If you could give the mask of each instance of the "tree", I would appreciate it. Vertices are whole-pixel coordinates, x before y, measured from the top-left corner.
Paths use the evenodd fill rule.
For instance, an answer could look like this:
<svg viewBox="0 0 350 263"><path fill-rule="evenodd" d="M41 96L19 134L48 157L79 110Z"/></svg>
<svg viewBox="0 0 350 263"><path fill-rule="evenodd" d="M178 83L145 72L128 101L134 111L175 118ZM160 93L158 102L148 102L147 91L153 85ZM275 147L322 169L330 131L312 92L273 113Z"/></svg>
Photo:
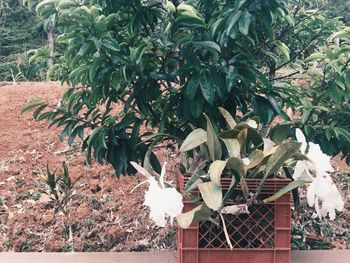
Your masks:
<svg viewBox="0 0 350 263"><path fill-rule="evenodd" d="M53 125L64 126L61 138L67 137L70 144L78 135L84 140L83 147L90 162L92 153L97 162L111 162L117 174L134 172L127 163L131 161L143 160L147 170L152 165L158 172L160 168L151 147L161 139L174 139L181 143L190 128L188 124L198 127L204 125L203 112L213 120L214 127L224 122L217 107L224 107L234 116L243 115L243 119L257 115L263 124L269 124L278 114L288 121L288 115L282 110L286 106L295 106L299 103L292 100L302 93L281 82L289 76L278 76L280 72L307 55L304 51L312 52L313 36L301 36L296 41L293 34L304 22L314 20L314 15L307 14L311 8L306 1L266 0L243 0L231 1L219 0L165 1L155 0L151 1L99 0L84 1L56 0L37 1L25 0L26 4L35 9L40 18L46 20L56 18L58 34L57 41L63 50L51 56L47 49L38 50L33 59L53 59L55 63L50 72L62 82L68 83L69 87L62 97L61 106L57 107L41 102L27 106L25 110L35 107L34 117L39 120L46 119ZM158 130L153 134L139 132L143 123ZM86 137L83 131L89 131Z"/></svg>

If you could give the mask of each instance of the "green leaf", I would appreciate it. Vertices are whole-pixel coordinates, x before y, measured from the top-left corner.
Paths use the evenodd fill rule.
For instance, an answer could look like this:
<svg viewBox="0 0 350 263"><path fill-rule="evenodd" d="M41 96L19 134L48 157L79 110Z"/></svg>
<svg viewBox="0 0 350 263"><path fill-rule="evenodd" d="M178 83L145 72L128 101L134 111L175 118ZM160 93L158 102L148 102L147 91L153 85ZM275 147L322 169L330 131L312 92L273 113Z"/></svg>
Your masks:
<svg viewBox="0 0 350 263"><path fill-rule="evenodd" d="M198 94L192 102L190 102L189 108L190 106L190 111L193 117L197 119L203 112L204 104L204 100L202 96L198 96Z"/></svg>
<svg viewBox="0 0 350 263"><path fill-rule="evenodd" d="M189 192L192 191L197 188L198 184L203 182L204 181L200 179L200 177L206 174L203 170L196 170L193 174L189 179L184 188L185 192Z"/></svg>
<svg viewBox="0 0 350 263"><path fill-rule="evenodd" d="M277 101L275 97L271 95L267 95L267 98L271 105L278 114L286 121L290 121L290 119L288 115L284 112L282 108Z"/></svg>
<svg viewBox="0 0 350 263"><path fill-rule="evenodd" d="M226 31L227 36L231 35L232 30L234 30L233 28L236 24L237 22L240 18L242 14L242 11L237 11L239 12L233 12L230 16L227 21L226 28L227 28Z"/></svg>
<svg viewBox="0 0 350 263"><path fill-rule="evenodd" d="M198 128L190 133L182 144L180 148L180 152L185 152L193 149L206 142L207 142L207 132L204 130L200 128Z"/></svg>
<svg viewBox="0 0 350 263"><path fill-rule="evenodd" d="M185 93L190 100L193 100L197 92L199 85L199 75L195 74L196 75L193 75L187 83L185 89Z"/></svg>
<svg viewBox="0 0 350 263"><path fill-rule="evenodd" d="M221 49L219 45L213 41L195 41L191 43L197 47L204 48L212 52L216 53L221 53Z"/></svg>
<svg viewBox="0 0 350 263"><path fill-rule="evenodd" d="M118 42L116 40L109 38L106 38L102 39L102 45L109 49L113 51L117 51L116 52L120 51L120 47Z"/></svg>
<svg viewBox="0 0 350 263"><path fill-rule="evenodd" d="M222 206L222 200L223 202L222 195L222 190L220 186L213 182L206 182L204 183L198 184L198 187L202 197L204 201L207 206L215 211L218 211Z"/></svg>
<svg viewBox="0 0 350 263"><path fill-rule="evenodd" d="M248 1L246 0L236 0L235 3L235 9L238 10Z"/></svg>
<svg viewBox="0 0 350 263"><path fill-rule="evenodd" d="M255 95L252 99L252 104L254 111L255 114L258 115L261 120L263 124L267 124L271 122L274 118L276 116L276 112L269 101L265 98L261 96Z"/></svg>
<svg viewBox="0 0 350 263"><path fill-rule="evenodd" d="M200 85L203 97L204 97L207 102L212 106L215 98L215 88L214 86L212 77L209 71L208 70L204 70L201 72L200 81Z"/></svg>
<svg viewBox="0 0 350 263"><path fill-rule="evenodd" d="M224 118L226 122L229 129L234 129L237 124L232 116L228 111L221 107L219 107L219 110L222 115Z"/></svg>
<svg viewBox="0 0 350 263"><path fill-rule="evenodd" d="M43 110L49 105L47 104L43 104L40 106L34 111L33 116L34 119L37 119L42 110Z"/></svg>
<svg viewBox="0 0 350 263"><path fill-rule="evenodd" d="M240 158L240 145L237 139L221 139L224 143L228 152L229 156L232 157Z"/></svg>
<svg viewBox="0 0 350 263"><path fill-rule="evenodd" d="M245 198L247 199L249 195L249 191L248 186L245 179L246 175L246 170L245 170L243 162L239 159L234 157L232 157L227 160L227 168L235 172L239 175L241 187Z"/></svg>
<svg viewBox="0 0 350 263"><path fill-rule="evenodd" d="M20 114L24 114L23 113L32 109L38 106L43 105L43 102L41 102L37 103L29 104L21 108L20 113Z"/></svg>
<svg viewBox="0 0 350 263"><path fill-rule="evenodd" d="M266 178L270 175L275 173L281 168L283 164L299 150L302 144L294 141L286 141L281 144L280 144L276 150L270 157L267 162L266 167L267 165L266 170L264 178Z"/></svg>
<svg viewBox="0 0 350 263"><path fill-rule="evenodd" d="M290 60L289 47L284 43L280 41L275 41L274 43L280 52L282 52L282 53L286 58L289 61Z"/></svg>
<svg viewBox="0 0 350 263"><path fill-rule="evenodd" d="M269 133L269 137L274 143L279 144L284 140L287 138L289 129L290 129L291 125L291 123L281 123L283 124L279 124L271 129Z"/></svg>
<svg viewBox="0 0 350 263"><path fill-rule="evenodd" d="M209 153L209 155L212 161L218 160L221 159L222 153L222 149L221 144L216 134L211 122L209 118L205 113L204 115L207 121L207 142Z"/></svg>
<svg viewBox="0 0 350 263"><path fill-rule="evenodd" d="M249 165L246 165L245 168L246 170L251 169L257 166L263 161L265 157L263 151L259 150L257 150L253 152L247 157L250 161Z"/></svg>
<svg viewBox="0 0 350 263"><path fill-rule="evenodd" d="M226 193L224 197L223 202L225 204L231 196L235 190L236 186L236 185L238 182L234 176L232 176L231 182L227 192Z"/></svg>
<svg viewBox="0 0 350 263"><path fill-rule="evenodd" d="M234 157L230 157L227 161L226 167L230 170L236 172L237 175L241 178L241 177L245 177L245 170L243 162L242 163L241 159Z"/></svg>
<svg viewBox="0 0 350 263"><path fill-rule="evenodd" d="M252 20L252 16L249 12L245 11L243 11L243 13L239 20L239 28L240 32L244 35L248 35L249 29L250 24Z"/></svg>
<svg viewBox="0 0 350 263"><path fill-rule="evenodd" d="M217 160L213 162L212 162L209 167L209 171L208 171L211 181L220 186L221 184L221 175L224 170L226 166L227 161Z"/></svg>
<svg viewBox="0 0 350 263"><path fill-rule="evenodd" d="M211 216L211 211L205 204L201 204L190 211L179 215L176 217L178 225L182 228L187 229L185 228L189 228L189 227L193 221L197 221L208 220Z"/></svg>
<svg viewBox="0 0 350 263"><path fill-rule="evenodd" d="M302 185L306 183L306 181L304 180L296 180L291 182L286 186L284 187L275 194L270 197L263 200L263 203L268 203L276 201L278 199L285 194Z"/></svg>

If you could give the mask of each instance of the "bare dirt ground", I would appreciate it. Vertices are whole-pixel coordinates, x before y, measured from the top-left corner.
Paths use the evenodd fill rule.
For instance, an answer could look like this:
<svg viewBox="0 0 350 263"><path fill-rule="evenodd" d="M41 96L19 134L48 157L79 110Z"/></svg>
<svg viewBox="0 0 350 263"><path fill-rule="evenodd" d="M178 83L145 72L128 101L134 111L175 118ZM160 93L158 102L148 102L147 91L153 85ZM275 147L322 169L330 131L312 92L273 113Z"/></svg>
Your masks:
<svg viewBox="0 0 350 263"><path fill-rule="evenodd" d="M58 141L60 130L56 128L47 129L47 122L37 122L32 119L31 113L19 114L20 109L33 97L38 96L56 103L64 90L56 81L47 83L23 83L15 85L0 83L0 251L67 251L67 232L62 225L61 216L55 214L46 196L40 193L42 185L39 179L40 169L44 170L47 164L53 169L59 167L62 161L67 161L73 179L80 178L76 185L76 194L72 206L74 245L75 251L139 251L175 249L175 227L157 228L148 220L148 212L142 205L145 187L138 188L132 195L128 193L142 180L138 176L117 178L110 176L113 172L111 167L95 165L89 167L84 164L84 157L78 148L69 148L66 143ZM295 248L349 248L350 203L348 198L346 211L334 222L319 222L312 219L312 212L299 224L294 224L293 233L296 241ZM350 168L338 158L333 162L339 169L337 182L344 189L344 197L349 196L349 176ZM173 168L169 167L171 175Z"/></svg>
<svg viewBox="0 0 350 263"><path fill-rule="evenodd" d="M74 241L75 251L140 251L152 249L174 249L175 243L175 228L169 227L164 229L153 226L148 219L148 213L142 205L145 188L140 187L131 194L128 193L140 182L141 178L137 177L123 177L119 179L111 176L113 172L111 167L95 165L88 167L84 165L84 157L79 148L71 149L64 143L59 141L58 137L60 130L55 128L48 129L46 122L37 122L32 119L31 113L19 114L20 109L34 96L39 96L53 102L57 101L63 91L58 83L28 83L16 85L0 86L0 251L65 251L67 236L62 224L60 215L55 216L53 210L48 203L48 198L39 192L42 187L38 174L39 169L45 170L47 162L52 169L59 167L62 161L67 161L72 178L81 178L76 185L76 196L73 201L72 208Z"/></svg>

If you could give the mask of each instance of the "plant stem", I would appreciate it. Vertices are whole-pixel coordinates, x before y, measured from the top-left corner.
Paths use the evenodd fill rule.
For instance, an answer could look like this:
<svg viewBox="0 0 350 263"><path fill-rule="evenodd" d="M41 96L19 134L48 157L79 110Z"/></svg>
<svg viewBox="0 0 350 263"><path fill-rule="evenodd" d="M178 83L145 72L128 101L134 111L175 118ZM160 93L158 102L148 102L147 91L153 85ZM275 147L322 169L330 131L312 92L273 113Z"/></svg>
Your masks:
<svg viewBox="0 0 350 263"><path fill-rule="evenodd" d="M226 238L226 240L231 250L233 250L233 246L230 240L229 234L228 234L226 226L224 219L224 218L220 212L219 214L222 221L224 233Z"/></svg>

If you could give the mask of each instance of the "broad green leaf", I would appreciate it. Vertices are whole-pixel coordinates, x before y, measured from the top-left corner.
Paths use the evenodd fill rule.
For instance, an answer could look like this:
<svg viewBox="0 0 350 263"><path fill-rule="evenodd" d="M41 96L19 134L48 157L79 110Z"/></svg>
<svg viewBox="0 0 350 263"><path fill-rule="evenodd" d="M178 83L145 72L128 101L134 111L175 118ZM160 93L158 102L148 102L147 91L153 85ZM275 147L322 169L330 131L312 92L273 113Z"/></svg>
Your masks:
<svg viewBox="0 0 350 263"><path fill-rule="evenodd" d="M235 171L239 177L245 177L245 171L243 161L242 163L241 159L234 157L232 157L227 160L227 162L226 166L229 170L234 171Z"/></svg>
<svg viewBox="0 0 350 263"><path fill-rule="evenodd" d="M221 49L220 46L216 43L212 41L196 41L192 42L193 45L197 47L205 48L206 49L214 52L221 53Z"/></svg>
<svg viewBox="0 0 350 263"><path fill-rule="evenodd" d="M206 220L210 220L212 211L204 204L201 204L190 211L179 215L176 217L177 221L177 222L180 227L185 229L189 227L193 221L199 221Z"/></svg>
<svg viewBox="0 0 350 263"><path fill-rule="evenodd" d="M62 0L58 1L55 2L57 2L56 7L59 9L64 9L72 7L76 7L77 5L77 3L73 1L69 0Z"/></svg>
<svg viewBox="0 0 350 263"><path fill-rule="evenodd" d="M228 152L230 157L233 157L240 158L240 149L241 151L240 145L237 139L221 139L224 143Z"/></svg>
<svg viewBox="0 0 350 263"><path fill-rule="evenodd" d="M239 159L234 157L232 157L227 160L227 168L231 170L232 171L234 171L239 175L241 187L245 198L248 198L249 192L248 186L245 180L246 174L246 170L245 170L243 162Z"/></svg>
<svg viewBox="0 0 350 263"><path fill-rule="evenodd" d="M296 180L289 183L289 184L280 190L275 194L270 197L263 200L263 203L268 203L276 201L279 198L285 194L302 185L306 183L306 181L304 180Z"/></svg>
<svg viewBox="0 0 350 263"><path fill-rule="evenodd" d="M250 161L249 165L245 165L245 168L246 170L251 169L255 167L261 163L264 160L265 156L262 150L256 150L247 157Z"/></svg>
<svg viewBox="0 0 350 263"><path fill-rule="evenodd" d="M223 202L225 204L231 196L234 191L236 187L236 185L238 182L235 177L236 176L232 176L230 185L227 192L226 193L224 197Z"/></svg>
<svg viewBox="0 0 350 263"><path fill-rule="evenodd" d="M202 115L204 106L204 100L202 96L198 94L197 94L194 99L193 101L187 103L191 104L189 105L190 111L192 115L194 118L198 118Z"/></svg>
<svg viewBox="0 0 350 263"><path fill-rule="evenodd" d="M277 101L275 97L271 95L267 95L267 98L271 105L278 114L286 121L290 121L290 119L288 115L283 111L282 106L280 106L280 105Z"/></svg>
<svg viewBox="0 0 350 263"><path fill-rule="evenodd" d="M217 160L213 162L212 162L209 167L209 171L208 171L211 181L220 186L221 184L221 177L222 173L224 170L226 166L227 161Z"/></svg>
<svg viewBox="0 0 350 263"><path fill-rule="evenodd" d="M207 121L207 142L209 153L209 155L212 161L218 160L221 159L222 153L222 149L221 144L216 134L211 122L209 118L205 113L204 115Z"/></svg>
<svg viewBox="0 0 350 263"><path fill-rule="evenodd" d="M180 148L180 152L185 152L193 149L206 142L207 142L207 132L204 130L200 128L198 128L190 133L182 144Z"/></svg>
<svg viewBox="0 0 350 263"><path fill-rule="evenodd" d="M245 10L239 20L238 25L239 23L239 28L240 32L244 35L247 35L249 31L249 27L252 19L252 15L248 12L246 11Z"/></svg>
<svg viewBox="0 0 350 263"><path fill-rule="evenodd" d="M270 157L267 162L266 166L265 178L266 178L270 175L276 173L288 159L292 157L300 148L302 144L294 141L286 141L281 144L280 144L276 150Z"/></svg>
<svg viewBox="0 0 350 263"><path fill-rule="evenodd" d="M282 52L282 53L286 58L289 61L290 60L289 47L284 43L280 41L275 41L274 43L280 52Z"/></svg>
<svg viewBox="0 0 350 263"><path fill-rule="evenodd" d="M291 123L281 123L271 129L269 133L269 137L274 143L279 144L284 140L287 138L288 132L291 126Z"/></svg>
<svg viewBox="0 0 350 263"><path fill-rule="evenodd" d="M43 110L49 105L47 104L43 104L37 108L33 113L33 118L36 119L37 119L39 115L42 111Z"/></svg>
<svg viewBox="0 0 350 263"><path fill-rule="evenodd" d="M193 190L197 188L198 184L204 182L199 178L202 176L206 174L203 170L196 170L193 174L189 179L185 186L184 190L187 192L193 191Z"/></svg>
<svg viewBox="0 0 350 263"><path fill-rule="evenodd" d="M109 49L110 49L117 52L120 51L120 47L118 42L113 39L108 38L104 38L103 40L102 38L102 45Z"/></svg>
<svg viewBox="0 0 350 263"><path fill-rule="evenodd" d="M196 73L195 75L193 75L187 83L185 89L186 94L189 99L192 100L194 99L198 89L199 85L199 77Z"/></svg>
<svg viewBox="0 0 350 263"><path fill-rule="evenodd" d="M240 18L242 13L242 11L237 11L239 12L235 12L231 14L227 21L226 28L227 26L226 32L228 36L231 35L231 30L232 32L233 28L236 24Z"/></svg>
<svg viewBox="0 0 350 263"><path fill-rule="evenodd" d="M21 108L20 113L20 114L24 114L23 113L32 109L38 106L43 105L43 102L41 102L37 103L29 104Z"/></svg>
<svg viewBox="0 0 350 263"><path fill-rule="evenodd" d="M213 104L215 97L215 88L214 86L212 77L209 71L208 70L204 70L201 72L200 81L200 85L203 97L204 97L207 102L211 105Z"/></svg>
<svg viewBox="0 0 350 263"><path fill-rule="evenodd" d="M246 0L236 0L235 3L235 9L238 10L248 1Z"/></svg>
<svg viewBox="0 0 350 263"><path fill-rule="evenodd" d="M223 202L222 195L222 190L220 186L213 182L207 182L199 184L198 183L198 187L202 197L205 203L209 208L215 210L213 211L218 211L222 206L222 200Z"/></svg>
<svg viewBox="0 0 350 263"><path fill-rule="evenodd" d="M176 12L176 7L175 6L172 2L168 0L167 2L166 0L166 4L168 11L170 11L172 13Z"/></svg>
<svg viewBox="0 0 350 263"><path fill-rule="evenodd" d="M237 124L231 114L225 109L221 107L219 107L219 110L222 115L224 118L226 122L229 129L234 129Z"/></svg>

